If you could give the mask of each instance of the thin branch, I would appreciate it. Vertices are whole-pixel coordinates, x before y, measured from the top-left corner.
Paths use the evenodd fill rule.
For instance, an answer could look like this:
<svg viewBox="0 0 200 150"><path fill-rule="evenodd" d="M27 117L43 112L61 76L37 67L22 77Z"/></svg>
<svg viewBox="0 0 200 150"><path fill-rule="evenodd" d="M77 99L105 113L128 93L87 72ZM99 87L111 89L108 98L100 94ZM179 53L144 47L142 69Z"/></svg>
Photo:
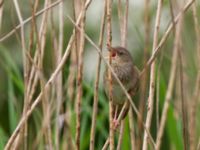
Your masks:
<svg viewBox="0 0 200 150"><path fill-rule="evenodd" d="M149 93L147 113L146 123L145 124L148 130L150 130L151 123L153 111L154 100L155 84L155 72L156 66L155 61L154 61L151 66L150 75L150 82ZM158 44L158 37L160 22L161 14L162 4L162 0L159 0L158 2L156 16L154 32L153 49L152 53L153 55L154 51ZM143 145L143 150L147 150L148 146L148 136L146 130L144 134Z"/></svg>

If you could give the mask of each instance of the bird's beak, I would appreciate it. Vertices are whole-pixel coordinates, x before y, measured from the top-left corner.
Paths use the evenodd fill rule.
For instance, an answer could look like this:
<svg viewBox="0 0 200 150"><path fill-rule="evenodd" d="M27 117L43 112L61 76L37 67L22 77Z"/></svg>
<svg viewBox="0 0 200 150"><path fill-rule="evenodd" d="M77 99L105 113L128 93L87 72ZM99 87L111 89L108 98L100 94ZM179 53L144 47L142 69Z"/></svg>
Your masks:
<svg viewBox="0 0 200 150"><path fill-rule="evenodd" d="M111 54L111 56L112 58L116 56L116 52L114 51L115 49L114 48L110 46L109 48L108 46L108 50L109 52L110 54L107 54L108 55L104 57L107 59L109 59L110 55Z"/></svg>
<svg viewBox="0 0 200 150"><path fill-rule="evenodd" d="M112 52L114 48L112 47L108 47L108 51L111 52Z"/></svg>

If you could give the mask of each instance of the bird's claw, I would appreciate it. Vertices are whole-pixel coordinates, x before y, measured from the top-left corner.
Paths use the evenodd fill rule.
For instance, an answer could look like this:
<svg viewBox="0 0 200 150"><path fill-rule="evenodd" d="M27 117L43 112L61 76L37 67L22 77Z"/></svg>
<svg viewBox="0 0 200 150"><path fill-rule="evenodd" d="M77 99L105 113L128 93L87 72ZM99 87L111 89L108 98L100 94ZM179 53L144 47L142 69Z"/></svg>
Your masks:
<svg viewBox="0 0 200 150"><path fill-rule="evenodd" d="M117 119L113 119L113 123L114 129L117 129L119 125L119 121Z"/></svg>

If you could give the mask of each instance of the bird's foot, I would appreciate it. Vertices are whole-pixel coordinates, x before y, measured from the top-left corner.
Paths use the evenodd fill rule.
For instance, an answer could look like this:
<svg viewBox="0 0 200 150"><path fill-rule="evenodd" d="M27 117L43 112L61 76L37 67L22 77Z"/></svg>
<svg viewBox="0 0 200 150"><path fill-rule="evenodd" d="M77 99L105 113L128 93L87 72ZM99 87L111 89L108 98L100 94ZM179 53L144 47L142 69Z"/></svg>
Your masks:
<svg viewBox="0 0 200 150"><path fill-rule="evenodd" d="M113 121L114 130L116 130L120 124L118 120L114 118Z"/></svg>

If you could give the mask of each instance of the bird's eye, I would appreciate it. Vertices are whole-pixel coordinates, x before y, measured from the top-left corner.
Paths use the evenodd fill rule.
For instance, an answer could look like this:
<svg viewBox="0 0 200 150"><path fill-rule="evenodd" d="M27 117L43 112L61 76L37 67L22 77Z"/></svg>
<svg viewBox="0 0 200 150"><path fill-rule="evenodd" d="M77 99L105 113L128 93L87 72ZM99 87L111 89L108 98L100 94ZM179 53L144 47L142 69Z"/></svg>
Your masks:
<svg viewBox="0 0 200 150"><path fill-rule="evenodd" d="M123 55L125 53L121 52L118 52L119 55Z"/></svg>

